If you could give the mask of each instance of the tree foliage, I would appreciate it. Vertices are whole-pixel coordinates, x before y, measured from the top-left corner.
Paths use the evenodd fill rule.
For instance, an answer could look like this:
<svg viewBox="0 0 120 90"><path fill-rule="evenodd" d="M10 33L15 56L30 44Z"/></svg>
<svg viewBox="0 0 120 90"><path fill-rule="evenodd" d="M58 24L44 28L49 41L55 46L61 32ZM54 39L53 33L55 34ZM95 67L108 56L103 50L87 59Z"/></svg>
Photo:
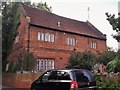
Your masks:
<svg viewBox="0 0 120 90"><path fill-rule="evenodd" d="M113 60L108 63L107 64L106 71L111 72L120 72L120 51L118 51L117 55Z"/></svg>
<svg viewBox="0 0 120 90"><path fill-rule="evenodd" d="M16 73L18 71L22 71L20 72L26 71L30 71L34 70L36 65L36 61L34 55L31 53L22 55L24 54L20 53L18 57L18 61L17 62L13 62L12 60L8 63L11 63L9 65L8 72L12 73Z"/></svg>
<svg viewBox="0 0 120 90"><path fill-rule="evenodd" d="M44 2L36 3L25 2L26 5L31 6L35 8L37 8L41 10L46 10L44 11L52 12L52 7L47 5L47 3L46 2L42 3Z"/></svg>
<svg viewBox="0 0 120 90"><path fill-rule="evenodd" d="M22 63L24 64L22 66L23 70L28 71L34 70L36 64L36 60L33 54L32 53L28 53L24 55L26 56L22 57L24 58Z"/></svg>
<svg viewBox="0 0 120 90"><path fill-rule="evenodd" d="M17 34L17 30L19 23L19 14L17 13L17 9L20 2L12 2L6 3L8 2L2 2L1 8L2 10L2 50L3 48L2 55L2 61L3 59L2 64L3 68L2 68L4 72L6 66L7 60L6 62L7 57L10 53L13 43L14 40ZM45 3L41 3L43 2L37 4L37 3L32 4L29 2L24 2L26 5L31 6L42 9L43 10L45 10L51 12L51 7L47 7L49 6Z"/></svg>
<svg viewBox="0 0 120 90"><path fill-rule="evenodd" d="M114 13L113 15L112 15L108 13L106 13L107 19L112 26L113 30L114 30L119 33L115 34L117 35L113 35L114 38L119 42L120 42L120 33L119 35L120 29L120 17L116 18ZM120 13L118 14L119 16L120 14Z"/></svg>
<svg viewBox="0 0 120 90"><path fill-rule="evenodd" d="M94 54L89 51L84 51L86 52L73 52L70 57L69 60L69 61L66 68L76 68L85 69L92 70L92 69L94 58L95 57Z"/></svg>
<svg viewBox="0 0 120 90"><path fill-rule="evenodd" d="M104 51L106 52L99 53L96 55L95 62L98 63L102 63L100 64L104 63L102 64L107 65L107 63L113 60L116 56L116 52L112 51Z"/></svg>
<svg viewBox="0 0 120 90"><path fill-rule="evenodd" d="M3 66L2 64L3 68L3 72L5 69L6 61L7 57L10 53L11 47L12 49L12 44L17 34L17 28L19 24L19 16L17 12L16 14L17 11L18 3L11 2L7 3L8 2L2 2L2 50L3 48L2 55L2 59L3 61L2 62Z"/></svg>

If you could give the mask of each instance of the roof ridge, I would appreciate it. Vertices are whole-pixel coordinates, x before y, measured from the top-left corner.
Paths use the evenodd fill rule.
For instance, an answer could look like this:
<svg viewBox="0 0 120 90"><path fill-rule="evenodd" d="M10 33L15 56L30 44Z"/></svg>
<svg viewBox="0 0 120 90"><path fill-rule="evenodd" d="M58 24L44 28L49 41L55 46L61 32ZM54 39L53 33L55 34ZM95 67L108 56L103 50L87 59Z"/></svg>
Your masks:
<svg viewBox="0 0 120 90"><path fill-rule="evenodd" d="M92 37L101 39L106 40L106 38L102 32L101 32L94 26L89 22L90 23L86 22L77 20L62 16L52 13L47 11L41 10L37 8L31 7L33 6L28 6L24 4L22 4L24 11L25 9L26 16L29 15L27 16L31 17L31 24L36 26L40 26L48 28L50 28L60 31L75 33L80 35L83 34L81 35L86 35ZM58 25L58 21L59 23L61 25ZM23 10L22 12L24 12Z"/></svg>
<svg viewBox="0 0 120 90"><path fill-rule="evenodd" d="M68 19L79 22L83 23L87 23L85 21L81 21L76 19L71 18L62 16L54 13L43 10L30 6L28 6L23 3L21 4L26 7L27 7L38 10L39 11L40 11L54 15L58 17ZM24 7L23 6L23 8L24 8Z"/></svg>

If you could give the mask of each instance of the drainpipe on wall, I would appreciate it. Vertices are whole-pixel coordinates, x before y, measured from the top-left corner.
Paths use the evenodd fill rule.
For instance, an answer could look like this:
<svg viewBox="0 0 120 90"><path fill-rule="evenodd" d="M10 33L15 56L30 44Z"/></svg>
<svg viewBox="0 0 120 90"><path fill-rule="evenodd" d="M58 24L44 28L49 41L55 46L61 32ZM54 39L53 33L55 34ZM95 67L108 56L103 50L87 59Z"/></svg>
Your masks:
<svg viewBox="0 0 120 90"><path fill-rule="evenodd" d="M29 69L29 55L30 51L29 53L30 43L30 17L28 16L26 17L28 21L28 47L27 52L28 50L28 54L27 67L27 72Z"/></svg>

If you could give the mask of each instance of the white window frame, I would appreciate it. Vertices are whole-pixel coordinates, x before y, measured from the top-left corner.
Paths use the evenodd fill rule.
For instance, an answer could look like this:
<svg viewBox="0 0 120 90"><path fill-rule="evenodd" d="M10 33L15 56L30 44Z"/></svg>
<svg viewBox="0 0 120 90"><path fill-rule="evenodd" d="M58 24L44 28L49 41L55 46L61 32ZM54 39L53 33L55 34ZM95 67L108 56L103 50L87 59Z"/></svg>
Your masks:
<svg viewBox="0 0 120 90"><path fill-rule="evenodd" d="M37 62L37 70L40 71L45 71L49 70L54 69L54 60L52 59L38 59Z"/></svg>
<svg viewBox="0 0 120 90"><path fill-rule="evenodd" d="M45 33L42 33L41 38L42 41L45 41Z"/></svg>
<svg viewBox="0 0 120 90"><path fill-rule="evenodd" d="M40 37L41 35L40 34L42 33L38 32L38 40L42 39Z"/></svg>
<svg viewBox="0 0 120 90"><path fill-rule="evenodd" d="M49 39L49 33L45 33L45 41L48 41Z"/></svg>
<svg viewBox="0 0 120 90"><path fill-rule="evenodd" d="M55 41L54 38L55 40L54 36L55 38L54 34L51 34L51 42L53 42Z"/></svg>
<svg viewBox="0 0 120 90"><path fill-rule="evenodd" d="M77 39L68 37L67 40L67 44L70 45L76 45L76 40Z"/></svg>
<svg viewBox="0 0 120 90"><path fill-rule="evenodd" d="M51 42L51 35L49 33L48 38L48 42Z"/></svg>
<svg viewBox="0 0 120 90"><path fill-rule="evenodd" d="M91 42L91 48L97 49L95 48L97 48L97 43L95 42Z"/></svg>

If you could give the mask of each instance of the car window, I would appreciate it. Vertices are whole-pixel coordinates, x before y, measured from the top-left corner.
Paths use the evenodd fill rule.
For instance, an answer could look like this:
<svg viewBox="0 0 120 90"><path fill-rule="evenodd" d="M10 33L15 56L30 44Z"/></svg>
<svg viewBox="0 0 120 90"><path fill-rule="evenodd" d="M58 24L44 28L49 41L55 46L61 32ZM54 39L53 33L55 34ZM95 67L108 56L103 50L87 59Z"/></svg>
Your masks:
<svg viewBox="0 0 120 90"><path fill-rule="evenodd" d="M48 72L44 73L44 75L42 77L42 81L47 81L51 73L49 70Z"/></svg>
<svg viewBox="0 0 120 90"><path fill-rule="evenodd" d="M79 72L75 72L75 74L77 82L89 82L89 81L88 77L83 74L85 73Z"/></svg>
<svg viewBox="0 0 120 90"><path fill-rule="evenodd" d="M85 71L83 72L86 77L88 77L88 78L90 82L95 80L94 79L94 78L91 72L87 71Z"/></svg>
<svg viewBox="0 0 120 90"><path fill-rule="evenodd" d="M57 80L57 71L52 71L52 72L48 78L48 80Z"/></svg>
<svg viewBox="0 0 120 90"><path fill-rule="evenodd" d="M58 80L71 80L70 77L70 76L67 72L61 71L59 72L57 72L58 78Z"/></svg>
<svg viewBox="0 0 120 90"><path fill-rule="evenodd" d="M51 80L71 80L70 77L70 76L67 72L61 71L53 71L50 75L48 79Z"/></svg>

